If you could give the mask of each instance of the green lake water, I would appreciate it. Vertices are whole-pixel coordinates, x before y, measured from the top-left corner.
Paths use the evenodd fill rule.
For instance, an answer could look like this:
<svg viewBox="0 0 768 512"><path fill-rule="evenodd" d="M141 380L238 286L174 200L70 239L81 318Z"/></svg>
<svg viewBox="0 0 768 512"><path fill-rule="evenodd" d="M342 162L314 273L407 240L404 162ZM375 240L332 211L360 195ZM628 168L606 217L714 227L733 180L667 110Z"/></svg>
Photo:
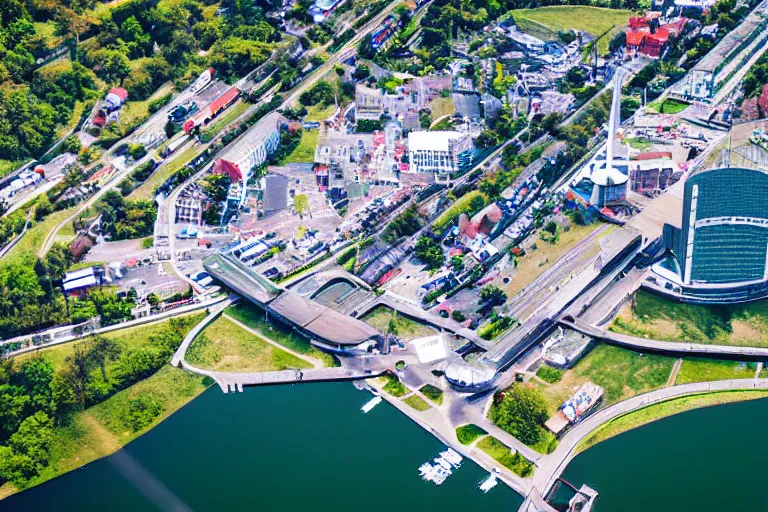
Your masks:
<svg viewBox="0 0 768 512"><path fill-rule="evenodd" d="M119 453L0 502L0 511L144 511L159 510L360 511L425 510L515 512L523 499L501 484L485 495L475 488L486 473L469 460L440 487L421 481L416 468L443 449L443 444L384 402L365 416L358 408L372 396L344 382L293 386L247 388L244 393L225 395L214 387ZM761 441L768 419L768 399L690 411L637 429L602 443L575 458L562 476L574 485L586 483L600 492L596 512L768 511L762 492L768 446Z"/></svg>
<svg viewBox="0 0 768 512"><path fill-rule="evenodd" d="M475 486L488 474L471 461L466 461L440 488L419 478L417 466L437 456L445 445L385 402L364 415L359 409L372 395L357 390L350 383L323 383L288 386L246 388L244 393L223 394L216 386L118 453L26 491L0 501L0 511L54 511L102 512L168 510L221 511L353 511L432 510L465 512L516 511L523 499L502 484L484 495Z"/></svg>
<svg viewBox="0 0 768 512"><path fill-rule="evenodd" d="M768 460L768 445L763 441L768 421L768 400L763 399L694 410L664 419L605 441L579 455L566 469L563 478L576 486L586 483L599 492L595 512L673 512L688 511L705 512L768 511L768 504L765 499L765 467Z"/></svg>

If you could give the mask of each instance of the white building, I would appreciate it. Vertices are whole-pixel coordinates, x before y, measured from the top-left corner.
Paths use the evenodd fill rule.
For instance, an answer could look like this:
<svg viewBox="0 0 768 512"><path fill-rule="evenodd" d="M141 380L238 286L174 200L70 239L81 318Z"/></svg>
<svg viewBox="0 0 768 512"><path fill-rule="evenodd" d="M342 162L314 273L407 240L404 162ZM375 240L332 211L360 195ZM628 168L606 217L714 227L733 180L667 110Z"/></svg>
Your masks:
<svg viewBox="0 0 768 512"><path fill-rule="evenodd" d="M450 180L450 175L459 172L464 172L470 169L472 165L473 155L475 147L471 137L467 134L455 131L439 131L435 132L418 131L408 133L408 145L410 172L434 172L438 181Z"/></svg>

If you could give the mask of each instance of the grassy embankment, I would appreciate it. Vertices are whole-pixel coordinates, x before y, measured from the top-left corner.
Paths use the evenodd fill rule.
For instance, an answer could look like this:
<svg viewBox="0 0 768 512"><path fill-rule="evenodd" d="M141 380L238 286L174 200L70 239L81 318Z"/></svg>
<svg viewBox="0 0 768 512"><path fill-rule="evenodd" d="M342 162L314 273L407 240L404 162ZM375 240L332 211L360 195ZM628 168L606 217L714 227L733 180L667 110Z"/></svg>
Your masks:
<svg viewBox="0 0 768 512"><path fill-rule="evenodd" d="M211 384L201 377L170 366L163 366L159 371L147 378L119 392L102 402L75 414L68 424L56 427L49 459L52 463L31 484L37 485L100 458L111 454L148 431L205 390ZM149 346L152 342L152 337L161 333L169 321L164 321L109 333L102 335L116 342L122 351ZM129 402L138 399L147 399L159 407L158 413L148 424L136 430L126 427L123 421ZM76 343L67 343L20 356L16 360L35 357L39 354L51 361L56 372L64 367L66 358L73 353ZM185 315L184 331L188 330L203 318L204 313ZM9 482L0 487L0 499L18 491Z"/></svg>
<svg viewBox="0 0 768 512"><path fill-rule="evenodd" d="M57 225L75 212L77 205L67 209L52 213L39 222L31 226L19 241L6 255L3 259L4 262L28 256L34 257L37 251L42 245L46 237ZM58 235L56 241L65 241L64 237L60 240Z"/></svg>
<svg viewBox="0 0 768 512"><path fill-rule="evenodd" d="M230 107L210 124L207 127L203 132L210 136L213 136L217 134L230 123L236 119L246 111L250 105L250 104L239 99L235 104Z"/></svg>
<svg viewBox="0 0 768 512"><path fill-rule="evenodd" d="M438 332L433 328L410 319L398 314L393 310L385 306L378 306L362 317L360 319L381 332L390 332L406 342L415 339L434 335Z"/></svg>
<svg viewBox="0 0 768 512"><path fill-rule="evenodd" d="M577 454L601 442L628 431L667 417L687 411L699 408L762 398L768 398L768 391L764 390L754 391L727 391L693 395L677 398L651 405L616 418L596 429L575 448Z"/></svg>
<svg viewBox="0 0 768 512"><path fill-rule="evenodd" d="M331 355L318 350L311 345L307 339L292 331L275 324L270 323L266 321L264 312L249 304L242 303L233 305L226 309L225 314L244 324L265 337L291 350L321 360L326 367L338 366L336 359Z"/></svg>
<svg viewBox="0 0 768 512"><path fill-rule="evenodd" d="M513 454L510 448L493 436L486 436L475 445L505 467L521 477L528 477L532 475L534 471L534 465L516 451Z"/></svg>
<svg viewBox="0 0 768 512"><path fill-rule="evenodd" d="M120 110L120 125L124 127L130 127L141 123L150 117L149 107L152 102L167 95L167 94L172 93L174 89L172 83L166 83L150 95L147 99L139 101L130 101L130 98ZM132 67L136 69L140 68L142 63L141 59L132 62Z"/></svg>
<svg viewBox="0 0 768 512"><path fill-rule="evenodd" d="M560 233L557 243L553 244L537 239L535 250L528 249L525 255L517 257L517 266L514 270L514 278L506 285L499 279L494 284L504 289L508 297L512 297L534 280L586 237L601 227L602 223L596 222L586 226L582 226L572 223L567 231L563 229ZM588 258L597 255L600 250L599 244L595 243L591 250L584 253L581 257ZM602 233L601 238L612 232L613 226Z"/></svg>
<svg viewBox="0 0 768 512"><path fill-rule="evenodd" d="M300 141L291 154L286 157L285 162L286 164L295 163L310 163L314 162L316 148L317 148L319 136L319 129L313 129L309 130L305 129L302 132Z"/></svg>
<svg viewBox="0 0 768 512"><path fill-rule="evenodd" d="M191 364L204 369L220 371L240 371L261 372L291 369L311 368L312 364L278 348L264 340L248 332L227 318L221 317L206 327L203 331L192 343L186 355L186 360Z"/></svg>
<svg viewBox="0 0 768 512"><path fill-rule="evenodd" d="M610 32L598 42L598 51L602 56L608 52L608 44L617 31L628 24L628 20L633 13L627 10L612 9L606 8L574 5L572 6L556 6L527 9L512 10L510 14L522 31L545 40L557 40L558 32L577 30L586 32L596 37L602 35L605 31L610 30Z"/></svg>
<svg viewBox="0 0 768 512"><path fill-rule="evenodd" d="M768 301L761 301L729 306L710 306L692 305L673 302L647 292L639 291L635 296L632 302L623 308L609 328L615 332L652 339L695 343L760 347L768 347Z"/></svg>
<svg viewBox="0 0 768 512"><path fill-rule="evenodd" d="M193 143L187 143L183 152L170 157L172 160L156 169L148 179L128 195L127 199L132 201L139 200L152 200L155 188L161 185L176 172L199 155L203 150L203 145L196 145Z"/></svg>
<svg viewBox="0 0 768 512"><path fill-rule="evenodd" d="M564 401L570 397L576 389L590 380L603 388L605 393L604 400L606 404L611 404L624 400L633 396L660 388L666 384L675 362L675 358L655 355L643 354L612 346L601 344L593 349L571 369L565 371L555 384L536 384L547 404L547 411L550 416L555 414Z"/></svg>
<svg viewBox="0 0 768 512"><path fill-rule="evenodd" d="M337 108L336 104L331 104L324 107L318 104L318 105L307 106L307 113L303 121L312 122L320 122L328 118L333 115Z"/></svg>
<svg viewBox="0 0 768 512"><path fill-rule="evenodd" d="M742 363L733 361L706 359L692 359L685 359L675 380L676 385L699 382L705 382L722 380L741 379L750 379L754 377L756 370L756 363Z"/></svg>
<svg viewBox="0 0 768 512"><path fill-rule="evenodd" d="M413 394L408 397L402 400L407 404L414 409L418 411L425 411L431 408L429 404L419 396L415 394Z"/></svg>

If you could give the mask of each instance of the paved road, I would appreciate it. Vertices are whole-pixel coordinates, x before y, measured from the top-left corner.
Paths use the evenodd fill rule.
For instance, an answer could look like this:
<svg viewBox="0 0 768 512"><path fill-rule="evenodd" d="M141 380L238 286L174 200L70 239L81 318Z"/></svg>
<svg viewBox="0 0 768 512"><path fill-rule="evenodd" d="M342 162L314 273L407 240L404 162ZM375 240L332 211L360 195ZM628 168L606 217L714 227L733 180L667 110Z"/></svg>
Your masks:
<svg viewBox="0 0 768 512"><path fill-rule="evenodd" d="M225 295L216 298L186 306L181 307L156 314L131 320L108 326L90 330L81 335L71 335L56 337L52 342L28 347L6 354L5 357L13 356L37 350L43 349L48 347L81 339L86 336L102 334L114 331L138 326L165 320L169 318L201 310L213 306L226 299ZM44 337L67 329L67 325L63 327L57 327L25 336L21 336L0 341L0 345L4 345L31 340L32 336L40 336Z"/></svg>

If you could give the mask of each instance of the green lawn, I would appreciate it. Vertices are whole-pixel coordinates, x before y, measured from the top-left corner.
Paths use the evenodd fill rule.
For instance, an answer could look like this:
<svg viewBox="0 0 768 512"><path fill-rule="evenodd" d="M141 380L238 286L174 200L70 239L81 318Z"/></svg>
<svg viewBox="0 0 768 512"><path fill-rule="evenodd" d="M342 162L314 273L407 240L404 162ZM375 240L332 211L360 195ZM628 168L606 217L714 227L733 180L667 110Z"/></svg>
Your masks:
<svg viewBox="0 0 768 512"><path fill-rule="evenodd" d="M666 99L662 102L656 101L647 105L648 109L652 111L657 113L670 114L678 114L686 109L691 105L672 99Z"/></svg>
<svg viewBox="0 0 768 512"><path fill-rule="evenodd" d="M201 334L193 341L186 355L186 359L191 364L206 369L221 371L244 371L261 372L290 369L309 368L313 366L308 362L278 348L258 337L253 335L226 318L221 317L205 328Z"/></svg>
<svg viewBox="0 0 768 512"><path fill-rule="evenodd" d="M443 391L437 387L427 384L420 388L420 392L430 400L438 405L441 405L443 401Z"/></svg>
<svg viewBox="0 0 768 512"><path fill-rule="evenodd" d="M314 105L307 107L307 114L304 118L305 121L310 122L319 122L324 120L333 115L337 108L335 104L333 104L323 107L320 105Z"/></svg>
<svg viewBox="0 0 768 512"><path fill-rule="evenodd" d="M653 143L647 139L643 138L630 138L625 141L634 149L642 151L648 151L653 147Z"/></svg>
<svg viewBox="0 0 768 512"><path fill-rule="evenodd" d="M575 6L557 6L512 10L511 15L520 29L542 39L555 39L558 31L578 30L586 32L594 36L599 36L613 27L619 28L627 25L632 12L627 10L623 10L573 5ZM610 34L601 39L598 48L601 53L606 53L611 36Z"/></svg>
<svg viewBox="0 0 768 512"><path fill-rule="evenodd" d="M328 367L338 366L338 363L334 357L313 347L308 340L294 331L280 325L267 322L264 311L250 304L244 303L238 303L226 309L225 314L239 321L269 339L293 351L319 359Z"/></svg>
<svg viewBox="0 0 768 512"><path fill-rule="evenodd" d="M576 389L586 382L591 381L603 388L605 392L604 399L608 404L617 402L638 394L662 387L666 384L676 358L639 353L608 345L602 344L597 346L571 369L564 372L561 379L555 384L536 384L547 403L548 412L551 416L557 411L564 401L570 397Z"/></svg>
<svg viewBox="0 0 768 512"><path fill-rule="evenodd" d="M528 477L532 475L534 471L534 465L516 451L513 455L510 448L493 436L488 436L477 442L477 447L486 453L505 467L522 477Z"/></svg>
<svg viewBox="0 0 768 512"><path fill-rule="evenodd" d="M423 411L427 410L431 408L429 404L419 396L414 394L402 400L404 402L414 409L418 411Z"/></svg>
<svg viewBox="0 0 768 512"><path fill-rule="evenodd" d="M362 317L360 319L382 332L387 332L392 327L394 328L391 332L406 341L434 335L438 332L433 328L410 319L398 314L393 310L385 306L378 306Z"/></svg>
<svg viewBox="0 0 768 512"><path fill-rule="evenodd" d="M313 163L314 161L315 151L318 143L319 133L319 129L305 130L302 133L300 142L291 154L286 158L285 163Z"/></svg>
<svg viewBox="0 0 768 512"><path fill-rule="evenodd" d="M468 445L478 438L483 436L487 434L485 430L478 426L474 424L468 424L456 428L456 432L457 438L461 444Z"/></svg>
<svg viewBox="0 0 768 512"><path fill-rule="evenodd" d="M187 143L185 150L181 153L175 154L169 157L172 159L168 163L164 163L153 172L147 180L129 194L127 199L132 200L151 200L155 189L161 185L177 171L181 169L188 163L202 153L204 146Z"/></svg>
<svg viewBox="0 0 768 512"><path fill-rule="evenodd" d="M207 127L203 132L212 137L220 131L228 124L235 120L238 116L242 115L249 106L249 104L242 101L240 101L227 109L222 115L218 117L210 124Z"/></svg>
<svg viewBox="0 0 768 512"><path fill-rule="evenodd" d="M386 374L381 377L386 381L386 383L383 388L384 391L391 395L395 397L399 397L403 396L408 393L408 389L394 376Z"/></svg>
<svg viewBox="0 0 768 512"><path fill-rule="evenodd" d="M550 366L544 363L537 371L536 375L543 380L551 384L554 384L560 381L563 375L563 371L559 369Z"/></svg>
<svg viewBox="0 0 768 512"><path fill-rule="evenodd" d="M158 89L147 99L139 101L127 101L120 111L120 125L124 128L128 128L145 120L150 116L149 110L149 106L151 102L173 92L173 85L168 82ZM134 66L141 61L133 61Z"/></svg>
<svg viewBox="0 0 768 512"><path fill-rule="evenodd" d="M697 343L762 347L768 347L768 301L759 301L729 306L708 306L684 304L667 300L656 295L640 290L633 299L632 303L624 307L609 328L613 331L636 336L662 340Z"/></svg>
<svg viewBox="0 0 768 512"><path fill-rule="evenodd" d="M693 409L735 402L764 398L768 397L768 391L764 390L754 391L727 391L694 395L677 398L651 405L616 418L602 425L576 446L576 453L579 453L601 442L617 435L660 419Z"/></svg>
<svg viewBox="0 0 768 512"><path fill-rule="evenodd" d="M722 380L753 378L756 370L756 363L743 363L732 361L705 359L685 359L676 378L675 384L681 384Z"/></svg>
<svg viewBox="0 0 768 512"><path fill-rule="evenodd" d="M17 161L4 160L0 159L0 178L10 173L19 167L23 162Z"/></svg>
<svg viewBox="0 0 768 512"><path fill-rule="evenodd" d="M169 320L168 320L117 330L102 334L99 336L115 341L122 351L132 348L140 348L151 344L152 337L165 332L169 324ZM20 360L36 357L41 354L51 361L55 369L61 368L67 356L71 355L77 342L71 342L57 345L37 351L25 353L14 358ZM181 332L187 332L204 318L206 314L201 313L193 313L175 318L181 323Z"/></svg>

